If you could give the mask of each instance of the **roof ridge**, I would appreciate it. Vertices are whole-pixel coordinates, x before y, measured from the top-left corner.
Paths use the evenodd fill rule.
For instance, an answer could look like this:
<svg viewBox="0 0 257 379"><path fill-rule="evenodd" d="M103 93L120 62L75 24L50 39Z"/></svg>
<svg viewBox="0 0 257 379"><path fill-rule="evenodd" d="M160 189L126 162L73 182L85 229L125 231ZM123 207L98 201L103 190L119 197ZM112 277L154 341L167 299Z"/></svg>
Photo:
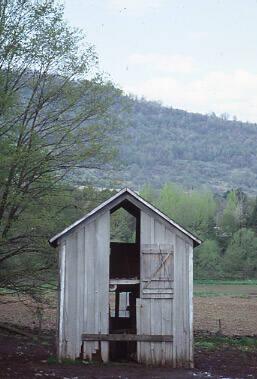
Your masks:
<svg viewBox="0 0 257 379"><path fill-rule="evenodd" d="M198 245L201 243L201 240L183 227L170 218L161 211L151 204L145 200L139 195L128 187L125 187L108 199L96 207L84 216L73 223L62 231L57 234L50 239L49 240L50 245L56 246L58 239L91 217L96 214L122 195L127 192L128 194L132 196L138 201L145 206L172 225L190 238Z"/></svg>

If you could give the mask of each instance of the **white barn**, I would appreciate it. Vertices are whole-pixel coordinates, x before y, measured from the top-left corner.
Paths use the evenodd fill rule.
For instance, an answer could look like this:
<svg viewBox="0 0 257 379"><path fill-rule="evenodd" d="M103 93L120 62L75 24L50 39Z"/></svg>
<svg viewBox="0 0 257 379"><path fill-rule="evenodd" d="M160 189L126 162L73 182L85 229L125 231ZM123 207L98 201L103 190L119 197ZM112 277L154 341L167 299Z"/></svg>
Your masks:
<svg viewBox="0 0 257 379"><path fill-rule="evenodd" d="M106 361L131 357L142 363L156 365L171 365L175 367L193 367L193 248L201 243L199 239L169 218L128 188L122 190L54 237L49 241L52 246L58 247L59 255L59 270L60 276L58 318L58 355L60 360L68 357L74 359L78 357L85 359ZM136 218L135 242L131 243L110 242L110 218L111 214L121 207Z"/></svg>

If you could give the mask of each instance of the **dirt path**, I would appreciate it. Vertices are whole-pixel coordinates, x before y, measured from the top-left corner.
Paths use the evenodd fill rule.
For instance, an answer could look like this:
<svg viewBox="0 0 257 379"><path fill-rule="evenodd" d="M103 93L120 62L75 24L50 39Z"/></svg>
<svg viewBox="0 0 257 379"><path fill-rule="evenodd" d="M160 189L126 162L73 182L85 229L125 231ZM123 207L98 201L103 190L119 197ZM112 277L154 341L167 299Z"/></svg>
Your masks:
<svg viewBox="0 0 257 379"><path fill-rule="evenodd" d="M53 360L54 348L54 341L52 337L48 339L48 344L41 344L33 343L25 337L20 337L1 331L0 338L0 378L24 379L39 378L78 379L102 378L103 379L147 378L158 379L166 378L175 379L206 379L237 378L257 379L257 353L247 353L229 349L211 352L195 351L195 360L196 368L192 370L188 370L167 368L157 368L147 367L133 363L129 364L87 365L82 363L72 364L65 364L49 363Z"/></svg>

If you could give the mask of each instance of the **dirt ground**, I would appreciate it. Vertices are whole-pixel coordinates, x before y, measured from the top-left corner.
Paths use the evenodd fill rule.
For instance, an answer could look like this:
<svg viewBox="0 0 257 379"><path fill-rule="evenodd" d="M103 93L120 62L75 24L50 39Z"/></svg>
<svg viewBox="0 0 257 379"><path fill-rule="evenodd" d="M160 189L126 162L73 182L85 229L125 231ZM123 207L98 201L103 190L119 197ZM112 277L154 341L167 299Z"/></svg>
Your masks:
<svg viewBox="0 0 257 379"><path fill-rule="evenodd" d="M223 334L231 336L234 335L257 335L257 298L253 297L247 298L241 297L219 296L213 297L194 297L194 330L215 332L219 331ZM24 299L24 303L12 302L16 299L5 297L5 303L0 303L0 320L9 324L13 324L33 328L38 326L36 305ZM43 315L42 326L43 330L55 330L56 326L56 310L54 299L49 306L45 306Z"/></svg>
<svg viewBox="0 0 257 379"><path fill-rule="evenodd" d="M231 336L234 335L257 335L257 299L236 298L232 298L228 296L223 296L221 297L209 297L211 298L200 297L194 299L194 330L207 330L211 332L217 332L221 328L220 333ZM220 325L218 324L220 319Z"/></svg>
<svg viewBox="0 0 257 379"><path fill-rule="evenodd" d="M30 339L1 331L0 332L0 378L3 379L11 378L16 379L47 378L70 379L89 379L93 378L108 379L150 378L155 379L161 378L180 379L200 379L209 378L213 379L248 378L257 378L257 353L249 353L231 349L216 350L212 352L207 351L196 350L195 355L195 369L188 370L182 369L148 367L133 363L122 364L118 363L105 365L101 364L95 365L79 362L75 364L59 364L50 358L55 354L55 348L54 341L52 336L48 336L47 344L32 343Z"/></svg>
<svg viewBox="0 0 257 379"><path fill-rule="evenodd" d="M0 379L11 378L17 379L44 378L82 379L87 378L112 378L116 379L135 378L161 378L182 379L201 378L246 379L257 378L257 352L241 351L232 347L218 348L212 351L196 348L195 353L195 370L175 370L171 368L152 368L132 363L126 364L94 365L82 363L74 364L57 364L55 358L51 359L55 354L54 331L56 327L56 302L54 297L43 308L42 328L46 334L45 341L41 344L33 342L31 338L23 337L7 332L0 328ZM248 286L237 287L233 289L227 286L223 288L199 286L196 290L196 295L194 299L194 328L196 333L207 331L216 333L218 331L225 335L235 335L248 336L257 334L257 288ZM35 304L24 297L22 304L12 297L0 295L0 321L23 328L28 327L33 334L38 326L38 310Z"/></svg>

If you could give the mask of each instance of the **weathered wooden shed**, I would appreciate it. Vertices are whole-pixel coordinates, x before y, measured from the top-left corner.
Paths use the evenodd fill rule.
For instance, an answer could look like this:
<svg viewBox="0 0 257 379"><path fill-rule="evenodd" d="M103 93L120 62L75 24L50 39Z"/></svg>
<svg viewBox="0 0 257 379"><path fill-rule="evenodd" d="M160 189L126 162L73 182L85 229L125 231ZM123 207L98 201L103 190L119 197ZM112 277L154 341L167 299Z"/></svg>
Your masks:
<svg viewBox="0 0 257 379"><path fill-rule="evenodd" d="M136 193L127 188L122 190L57 235L50 239L50 244L59 249L59 263L60 283L59 290L58 355L60 359L68 357L74 359L78 357L91 360L100 359L105 362L121 358L132 357L139 362L156 365L171 365L175 367L193 367L193 248L200 244L200 240L143 199ZM135 242L131 243L110 242L110 215L121 207L134 216L136 220Z"/></svg>

